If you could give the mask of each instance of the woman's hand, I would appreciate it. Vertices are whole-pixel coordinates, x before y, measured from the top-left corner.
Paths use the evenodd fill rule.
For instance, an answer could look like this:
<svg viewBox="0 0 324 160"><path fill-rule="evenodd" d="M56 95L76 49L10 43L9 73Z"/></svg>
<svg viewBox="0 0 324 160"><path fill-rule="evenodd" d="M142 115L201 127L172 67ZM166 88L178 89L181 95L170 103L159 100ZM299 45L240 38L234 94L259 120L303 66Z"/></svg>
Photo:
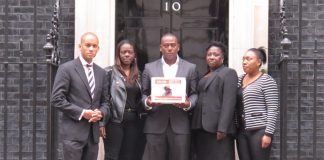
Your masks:
<svg viewBox="0 0 324 160"><path fill-rule="evenodd" d="M264 149L269 147L270 145L272 140L270 136L264 135L261 140L261 147Z"/></svg>
<svg viewBox="0 0 324 160"><path fill-rule="evenodd" d="M226 138L226 133L221 132L217 132L216 137L218 141L223 139Z"/></svg>
<svg viewBox="0 0 324 160"><path fill-rule="evenodd" d="M105 127L100 127L100 136L104 138L105 140L106 136L106 131Z"/></svg>

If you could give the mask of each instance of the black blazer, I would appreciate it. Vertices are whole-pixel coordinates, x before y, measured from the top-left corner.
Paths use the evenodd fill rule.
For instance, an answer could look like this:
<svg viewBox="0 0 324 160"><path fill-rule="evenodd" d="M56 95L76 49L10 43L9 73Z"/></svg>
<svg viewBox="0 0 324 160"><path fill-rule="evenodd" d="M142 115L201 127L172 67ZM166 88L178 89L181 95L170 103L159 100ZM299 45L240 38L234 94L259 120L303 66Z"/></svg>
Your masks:
<svg viewBox="0 0 324 160"><path fill-rule="evenodd" d="M190 134L190 126L189 121L188 112L180 108L175 107L170 104L166 104L158 107L153 107L152 110L149 110L145 124L144 133L155 133L159 134L164 133L167 128L170 122L171 127L175 133L182 134ZM176 75L176 77L186 77L186 91L192 108L195 106L197 98L196 87L198 79L198 73L196 69L196 65L188 62L180 58ZM156 60L156 61L146 64L142 76L142 85L143 95L142 100L144 104L147 97L151 95L151 77L164 77L163 72L162 63L161 59Z"/></svg>
<svg viewBox="0 0 324 160"><path fill-rule="evenodd" d="M61 127L62 140L68 140L87 141L91 131L93 134L93 138L94 142L99 142L99 122L93 123L89 123L86 119L82 118L80 121L79 118L84 108L85 109L99 109L102 113L105 118L109 116L108 102L107 95L107 86L108 82L106 79L106 72L101 68L95 64L93 66L93 70L95 81L94 97L92 100L90 93L90 89L86 75L80 59L76 57L76 59L63 64L59 66L55 79L53 88L51 101L53 106L63 112Z"/></svg>
<svg viewBox="0 0 324 160"><path fill-rule="evenodd" d="M198 102L193 114L192 125L192 129L197 129L198 124L196 123L200 122L199 117L201 117L202 127L207 132L215 133L218 131L229 134L235 133L234 118L234 114L236 102L237 87L237 83L238 79L237 74L234 70L224 66L221 66L211 74L203 88L198 89ZM197 107L202 107L202 112L198 112Z"/></svg>

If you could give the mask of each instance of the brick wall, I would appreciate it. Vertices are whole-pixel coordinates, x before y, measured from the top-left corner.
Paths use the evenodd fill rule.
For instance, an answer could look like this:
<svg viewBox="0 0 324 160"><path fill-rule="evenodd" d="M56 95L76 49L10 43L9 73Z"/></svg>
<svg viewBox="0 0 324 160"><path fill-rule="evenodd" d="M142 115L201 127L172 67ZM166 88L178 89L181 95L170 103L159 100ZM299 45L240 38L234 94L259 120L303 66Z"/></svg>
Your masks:
<svg viewBox="0 0 324 160"><path fill-rule="evenodd" d="M33 65L29 64L23 64L23 91L19 92L19 65L15 64L8 65L7 81L5 81L5 72L6 66L2 63L8 61L12 62L19 61L19 39L22 38L24 42L23 62L36 62L43 63L45 60L45 54L42 48L45 42L45 38L51 26L50 20L53 12L54 0L0 0L0 160L5 158L10 159L19 159L19 139L21 134L23 159L32 159L32 151L36 149L36 159L46 159L46 136L47 130L46 87L46 65L42 64ZM304 62L300 65L295 61L291 61L288 66L289 72L287 116L288 135L287 151L288 159L297 159L298 155L302 160L313 159L313 154L314 100L313 88L314 80L314 64L312 61ZM289 36L293 43L289 53L290 57L295 57L299 55L311 57L323 55L324 43L324 0L311 0L303 1L301 26L302 32L300 47L299 46L299 0L286 0L286 13ZM280 85L280 75L279 68L277 64L279 60L281 51L280 42L282 38L280 35L279 6L279 0L270 0L269 21L269 72L277 81ZM73 58L74 28L74 1L65 0L61 0L60 29L60 39L59 44L64 62ZM318 82L316 115L318 120L316 124L316 135L317 159L324 159L324 137L322 136L324 131L323 106L323 78L324 68L323 61L319 61L318 70ZM280 128L279 121L272 149L271 159L275 160L280 159ZM19 98L22 97L22 122L20 126L19 118ZM300 95L298 95L298 69L301 69L300 91ZM318 41L318 53L314 54L314 43L315 37ZM36 135L36 148L33 147L33 135ZM36 88L34 85L33 78L36 74ZM298 154L298 135L300 140L300 146ZM8 95L3 93L7 85ZM4 107L5 99L7 95L7 107ZM300 105L297 104L299 97L303 97L300 101ZM300 129L299 134L297 134L298 130L298 121ZM21 125L23 132L18 132ZM6 119L4 114L5 110L8 116ZM36 132L34 132L34 122L36 125ZM32 110L35 102L36 110ZM32 120L36 114L36 121ZM6 133L6 147L4 137ZM33 97L36 97L36 102L33 101ZM5 147L7 152L3 153ZM7 129L3 128L7 124ZM34 74L33 69L37 70Z"/></svg>
<svg viewBox="0 0 324 160"><path fill-rule="evenodd" d="M51 19L53 12L53 8L54 0L0 0L0 160L5 159L13 160L21 158L23 159L46 159L47 125L47 114L46 95L47 73L45 61L45 54L42 48L45 43L46 34L48 34L51 26ZM63 57L62 62L73 58L74 30L74 1L65 0L61 0L60 29L60 39L59 43L61 52ZM19 40L23 38L23 58L19 59ZM19 61L24 62L22 65L11 63ZM28 62L36 62L37 64L28 64ZM37 152L33 158L33 151ZM20 74L22 79L20 84ZM3 91L7 89L7 94ZM10 62L5 65L4 62ZM5 108L5 101L7 104Z"/></svg>
<svg viewBox="0 0 324 160"><path fill-rule="evenodd" d="M290 160L300 159L304 160L311 159L324 159L324 150L323 146L324 142L323 133L324 122L323 115L323 81L323 75L324 61L319 58L323 58L324 38L324 0L313 0L301 1L302 10L299 8L300 4L300 0L286 0L286 13L288 33L288 38L292 41L292 45L289 51L289 58L307 57L311 60L289 60L288 63L287 86L284 87L287 89L287 106L282 106L287 108L287 138L287 158ZM283 38L278 34L280 33L279 8L279 1L275 0L270 0L269 23L269 55L270 64L269 68L271 75L277 79L277 82L280 82L280 74L278 65L276 64L279 60L281 51L280 46L280 42ZM278 124L278 129L275 138L272 155L272 159L279 159L280 146L279 137L280 127ZM318 53L314 53L315 43L316 38L318 42ZM315 60L311 59L318 59L318 65L314 64ZM316 153L315 156L314 149Z"/></svg>

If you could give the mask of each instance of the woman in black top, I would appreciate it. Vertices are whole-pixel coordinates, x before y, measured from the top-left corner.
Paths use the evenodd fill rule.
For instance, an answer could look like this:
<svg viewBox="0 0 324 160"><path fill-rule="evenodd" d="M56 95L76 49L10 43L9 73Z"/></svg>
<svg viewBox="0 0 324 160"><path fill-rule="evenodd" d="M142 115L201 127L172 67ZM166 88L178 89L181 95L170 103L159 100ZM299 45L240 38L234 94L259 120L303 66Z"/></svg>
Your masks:
<svg viewBox="0 0 324 160"><path fill-rule="evenodd" d="M101 133L104 138L105 150L105 160L137 160L141 159L144 146L142 129L143 127L143 123L139 117L141 109L140 101L141 97L141 87L139 81L139 73L136 60L136 54L134 50L134 45L128 40L123 40L116 46L115 61L115 65L106 68L107 72L107 77L110 82L109 90L110 104L111 116L109 120L105 120L106 126L101 128Z"/></svg>
<svg viewBox="0 0 324 160"><path fill-rule="evenodd" d="M278 113L278 92L277 85L274 79L269 75L260 71L261 65L267 61L265 51L263 48L251 48L243 55L243 70L246 73L239 77L238 86L239 86L238 93L238 100L237 111L239 126L237 142L238 152L240 160L268 160L270 156L270 151L273 135L275 130L275 126Z"/></svg>

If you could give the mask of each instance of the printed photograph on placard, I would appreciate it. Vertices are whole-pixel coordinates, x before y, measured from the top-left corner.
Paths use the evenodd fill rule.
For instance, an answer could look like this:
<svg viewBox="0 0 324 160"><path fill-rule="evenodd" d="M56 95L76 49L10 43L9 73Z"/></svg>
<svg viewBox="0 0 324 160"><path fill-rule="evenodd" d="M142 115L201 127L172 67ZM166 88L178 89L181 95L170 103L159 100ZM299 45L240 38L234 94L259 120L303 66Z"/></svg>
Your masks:
<svg viewBox="0 0 324 160"><path fill-rule="evenodd" d="M151 98L152 102L161 103L181 103L185 102L186 90L186 79L177 77L173 78L159 77L152 77L151 82Z"/></svg>

